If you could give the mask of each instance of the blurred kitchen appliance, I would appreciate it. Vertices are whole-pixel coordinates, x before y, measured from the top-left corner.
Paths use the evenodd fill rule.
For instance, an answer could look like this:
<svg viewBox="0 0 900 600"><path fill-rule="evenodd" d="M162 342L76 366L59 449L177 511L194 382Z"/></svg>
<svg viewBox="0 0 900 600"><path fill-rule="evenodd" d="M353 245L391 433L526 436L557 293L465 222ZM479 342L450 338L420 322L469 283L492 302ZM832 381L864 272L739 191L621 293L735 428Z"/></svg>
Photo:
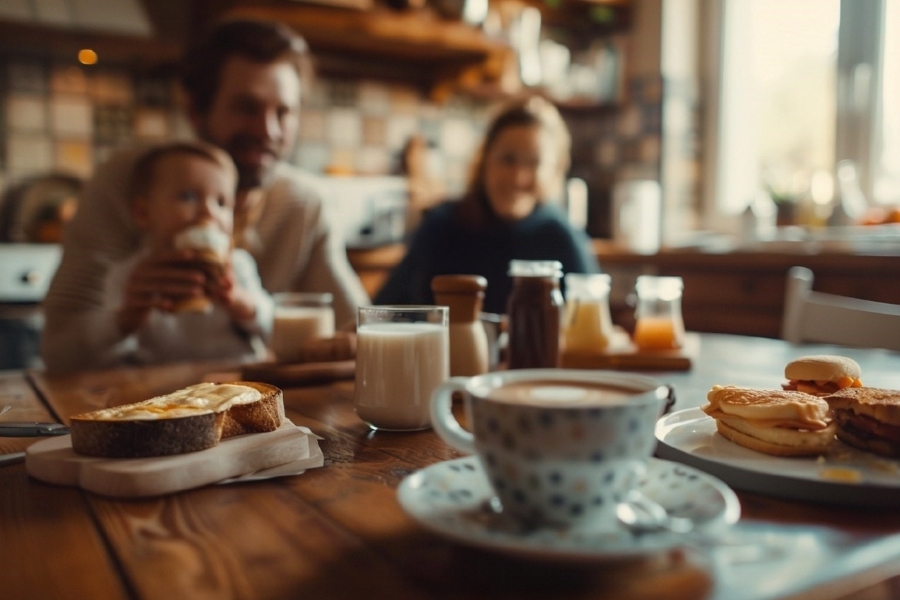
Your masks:
<svg viewBox="0 0 900 600"><path fill-rule="evenodd" d="M40 306L61 258L62 248L55 244L12 244L0 244L0 370L36 366L39 362L39 340L43 322Z"/></svg>
<svg viewBox="0 0 900 600"><path fill-rule="evenodd" d="M376 176L372 177L322 177L317 185L332 223L342 234L348 247L369 247L401 241L405 233L407 206L409 202L409 186L407 178L399 176Z"/></svg>

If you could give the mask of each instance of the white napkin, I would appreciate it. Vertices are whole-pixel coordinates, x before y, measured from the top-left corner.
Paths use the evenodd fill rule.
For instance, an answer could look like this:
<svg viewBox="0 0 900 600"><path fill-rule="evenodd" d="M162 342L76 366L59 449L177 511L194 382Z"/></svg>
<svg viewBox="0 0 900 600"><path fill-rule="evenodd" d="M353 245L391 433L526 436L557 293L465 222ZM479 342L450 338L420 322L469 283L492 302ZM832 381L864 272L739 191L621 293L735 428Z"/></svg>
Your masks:
<svg viewBox="0 0 900 600"><path fill-rule="evenodd" d="M297 426L288 420L286 422L306 434L298 443L306 443L306 451L304 457L288 463L220 481L219 484L254 481L286 476L303 474L308 469L324 466L324 456L317 441L322 439L307 428L302 426Z"/></svg>

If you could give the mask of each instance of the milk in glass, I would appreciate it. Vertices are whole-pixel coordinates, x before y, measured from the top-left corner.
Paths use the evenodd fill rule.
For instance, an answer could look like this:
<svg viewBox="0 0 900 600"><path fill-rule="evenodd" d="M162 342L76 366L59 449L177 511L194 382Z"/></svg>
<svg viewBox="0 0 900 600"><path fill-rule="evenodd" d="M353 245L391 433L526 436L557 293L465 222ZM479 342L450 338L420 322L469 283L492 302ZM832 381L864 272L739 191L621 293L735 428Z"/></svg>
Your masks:
<svg viewBox="0 0 900 600"><path fill-rule="evenodd" d="M430 426L430 406L431 396L436 387L449 378L449 337L446 325L426 322L399 323L384 322L359 325L357 332L357 362L354 403L358 416L373 428L391 430L409 430L424 429Z"/></svg>
<svg viewBox="0 0 900 600"><path fill-rule="evenodd" d="M301 293L285 293L274 295L275 303L271 344L271 348L277 359L282 362L294 362L298 360L304 343L311 339L317 338L332 337L335 333L335 318L331 302L333 297L329 294Z"/></svg>

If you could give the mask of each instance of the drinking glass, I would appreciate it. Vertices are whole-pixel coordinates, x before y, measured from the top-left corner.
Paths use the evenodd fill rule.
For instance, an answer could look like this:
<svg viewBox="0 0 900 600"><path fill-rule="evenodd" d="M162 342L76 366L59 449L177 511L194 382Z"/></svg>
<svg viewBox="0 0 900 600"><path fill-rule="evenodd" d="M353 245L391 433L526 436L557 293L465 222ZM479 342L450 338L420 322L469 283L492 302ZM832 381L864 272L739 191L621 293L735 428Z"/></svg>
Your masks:
<svg viewBox="0 0 900 600"><path fill-rule="evenodd" d="M288 363L298 361L304 343L315 338L333 337L335 332L335 319L332 305L333 297L328 293L289 293L274 294L273 298L275 303L271 347L278 361Z"/></svg>
<svg viewBox="0 0 900 600"><path fill-rule="evenodd" d="M354 396L354 407L359 417L374 430L409 431L430 428L430 399L435 388L449 378L449 355L448 306L373 306L358 308L356 373Z"/></svg>

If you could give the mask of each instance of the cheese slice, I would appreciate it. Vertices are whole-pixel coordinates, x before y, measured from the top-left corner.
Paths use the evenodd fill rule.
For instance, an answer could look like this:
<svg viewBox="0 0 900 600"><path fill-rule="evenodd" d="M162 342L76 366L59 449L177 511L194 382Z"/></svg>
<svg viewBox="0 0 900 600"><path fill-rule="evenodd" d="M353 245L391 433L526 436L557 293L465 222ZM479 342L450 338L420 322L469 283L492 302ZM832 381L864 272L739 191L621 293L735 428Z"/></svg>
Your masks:
<svg viewBox="0 0 900 600"><path fill-rule="evenodd" d="M223 412L235 405L254 403L262 398L261 392L256 389L246 386L231 384L201 383L141 402L95 411L90 414L92 420L149 420L168 419ZM75 420L82 415L75 415Z"/></svg>

